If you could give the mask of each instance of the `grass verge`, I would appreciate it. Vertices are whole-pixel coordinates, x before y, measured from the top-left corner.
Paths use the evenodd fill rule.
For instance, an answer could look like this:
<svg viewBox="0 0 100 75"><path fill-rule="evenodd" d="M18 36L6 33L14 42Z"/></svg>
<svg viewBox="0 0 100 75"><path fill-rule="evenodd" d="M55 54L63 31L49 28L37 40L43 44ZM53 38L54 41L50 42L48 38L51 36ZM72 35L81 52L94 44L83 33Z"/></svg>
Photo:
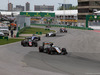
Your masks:
<svg viewBox="0 0 100 75"><path fill-rule="evenodd" d="M8 41L5 39L0 39L0 45L3 45L12 43L17 42L23 40L21 39L8 39Z"/></svg>
<svg viewBox="0 0 100 75"><path fill-rule="evenodd" d="M54 30L46 30L43 28L38 28L33 27L25 29L25 31L20 34L36 34L36 32L42 32L42 34L45 34L52 31L55 32Z"/></svg>

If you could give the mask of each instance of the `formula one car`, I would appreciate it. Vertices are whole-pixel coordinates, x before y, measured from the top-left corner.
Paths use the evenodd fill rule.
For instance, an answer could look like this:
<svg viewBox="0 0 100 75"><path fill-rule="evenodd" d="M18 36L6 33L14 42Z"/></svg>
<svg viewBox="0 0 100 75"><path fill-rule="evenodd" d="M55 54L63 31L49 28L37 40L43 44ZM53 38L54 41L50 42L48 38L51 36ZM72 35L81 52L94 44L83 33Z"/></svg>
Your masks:
<svg viewBox="0 0 100 75"><path fill-rule="evenodd" d="M33 36L32 37L27 37L25 38L27 39L32 39L32 38L33 37L33 38L33 40L38 41L40 41L42 39L38 36Z"/></svg>
<svg viewBox="0 0 100 75"><path fill-rule="evenodd" d="M67 32L66 28L60 28L60 32L64 32L62 33L66 32L67 34Z"/></svg>
<svg viewBox="0 0 100 75"><path fill-rule="evenodd" d="M33 47L31 46L37 47L38 45L38 43L34 40L27 38L25 38L25 39L21 41L21 45L25 47L26 46L28 46Z"/></svg>
<svg viewBox="0 0 100 75"><path fill-rule="evenodd" d="M56 33L52 32L48 33L47 32L46 37L52 37L56 36Z"/></svg>
<svg viewBox="0 0 100 75"><path fill-rule="evenodd" d="M53 54L62 54L63 55L68 54L65 48L62 48L62 49L59 47L53 45L53 43L49 42L43 42L43 46L40 46L39 48L39 52L42 52L47 53L52 55Z"/></svg>

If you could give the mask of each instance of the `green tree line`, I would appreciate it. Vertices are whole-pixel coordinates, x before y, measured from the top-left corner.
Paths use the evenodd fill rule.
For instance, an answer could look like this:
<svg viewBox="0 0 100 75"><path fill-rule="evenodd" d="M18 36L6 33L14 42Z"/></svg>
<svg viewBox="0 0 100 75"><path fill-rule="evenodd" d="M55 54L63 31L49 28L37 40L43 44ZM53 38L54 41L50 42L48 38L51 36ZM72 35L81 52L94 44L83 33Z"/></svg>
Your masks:
<svg viewBox="0 0 100 75"><path fill-rule="evenodd" d="M73 7L65 8L65 10L76 10L78 6L71 6ZM64 8L62 6L57 9L59 10L64 10Z"/></svg>

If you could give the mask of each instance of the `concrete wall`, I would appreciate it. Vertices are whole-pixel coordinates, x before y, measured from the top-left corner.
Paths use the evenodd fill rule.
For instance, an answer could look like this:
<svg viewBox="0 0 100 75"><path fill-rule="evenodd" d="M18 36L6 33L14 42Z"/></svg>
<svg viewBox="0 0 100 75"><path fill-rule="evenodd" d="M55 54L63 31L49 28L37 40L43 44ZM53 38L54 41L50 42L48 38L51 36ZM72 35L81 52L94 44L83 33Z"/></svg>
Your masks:
<svg viewBox="0 0 100 75"><path fill-rule="evenodd" d="M25 17L25 20L26 26L30 26L30 17Z"/></svg>
<svg viewBox="0 0 100 75"><path fill-rule="evenodd" d="M22 15L18 15L16 18L17 22L17 30L18 32L18 27L20 27L20 29L24 28L25 23L27 24L25 25L29 27L30 25L30 17L27 17Z"/></svg>

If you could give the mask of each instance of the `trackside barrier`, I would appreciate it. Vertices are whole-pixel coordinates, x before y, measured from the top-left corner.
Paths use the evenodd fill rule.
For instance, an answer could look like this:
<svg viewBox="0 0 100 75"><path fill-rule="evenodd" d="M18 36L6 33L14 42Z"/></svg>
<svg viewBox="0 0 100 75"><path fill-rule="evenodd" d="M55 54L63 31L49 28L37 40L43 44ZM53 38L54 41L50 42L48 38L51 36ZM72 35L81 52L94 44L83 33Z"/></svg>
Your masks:
<svg viewBox="0 0 100 75"><path fill-rule="evenodd" d="M5 36L0 36L0 39L4 39L8 40L8 36L4 37Z"/></svg>
<svg viewBox="0 0 100 75"><path fill-rule="evenodd" d="M71 28L76 29L89 30L94 30L92 28L80 27L75 26L71 26L59 25L49 25L52 27L60 27ZM42 26L46 26L46 24L32 24L30 25Z"/></svg>
<svg viewBox="0 0 100 75"><path fill-rule="evenodd" d="M35 33L38 34L38 32Z"/></svg>
<svg viewBox="0 0 100 75"><path fill-rule="evenodd" d="M36 32L37 35L42 35L42 32Z"/></svg>

